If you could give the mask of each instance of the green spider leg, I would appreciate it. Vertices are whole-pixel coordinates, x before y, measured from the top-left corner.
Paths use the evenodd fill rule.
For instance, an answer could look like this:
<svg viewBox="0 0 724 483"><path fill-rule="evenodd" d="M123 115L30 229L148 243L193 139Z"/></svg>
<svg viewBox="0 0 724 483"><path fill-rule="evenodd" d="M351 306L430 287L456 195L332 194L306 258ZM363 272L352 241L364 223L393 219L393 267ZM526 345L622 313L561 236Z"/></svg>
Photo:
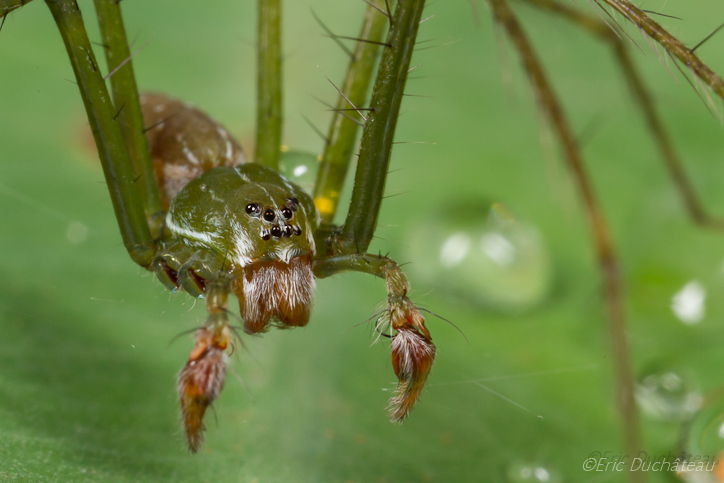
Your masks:
<svg viewBox="0 0 724 483"><path fill-rule="evenodd" d="M92 50L76 0L46 0L65 43L92 129L124 243L134 262L159 274L159 278L164 281L164 274L175 285L180 284L193 295L198 296L206 291L208 318L203 327L196 332L196 345L179 377L179 394L189 447L192 452L198 451L203 440L203 417L206 409L222 390L225 372L224 353L229 343L230 333L227 305L228 295L231 291L231 279L214 260L208 261L207 252L186 253L189 249L180 244L167 244L153 238L148 220L152 221L157 232L162 216L156 184L144 135L141 111L119 8L112 0L97 0L96 5L111 76L118 75L112 82L116 104L112 102ZM166 269L173 259L181 266L180 273ZM207 278L196 278L197 273ZM121 123L125 125L126 138Z"/></svg>
<svg viewBox="0 0 724 483"><path fill-rule="evenodd" d="M18 9L27 4L33 0L0 0L0 19L4 19L6 15Z"/></svg>
<svg viewBox="0 0 724 483"><path fill-rule="evenodd" d="M114 106L90 44L79 8L75 0L46 0L63 39L80 91L96 144L124 244L132 260L140 266L150 269L157 254L157 246L151 234L146 214L150 205L145 204L137 183L143 176L145 169L138 175L119 121L124 110ZM110 0L100 0L95 3L101 6L99 13L106 13L120 17L120 11L103 5L114 3ZM144 192L146 201L152 199L156 183L147 177L141 184L150 188ZM104 35L104 40L109 39L108 51L125 43L125 36L113 38ZM118 102L129 95L130 86L118 81ZM117 31L122 28L122 24L110 19L107 23L101 20L101 25L107 32L110 27ZM121 68L117 72L128 71L135 91L130 62ZM135 121L127 115L131 110L130 105L124 119L131 130ZM115 63L120 62L116 51Z"/></svg>
<svg viewBox="0 0 724 483"><path fill-rule="evenodd" d="M384 0L376 0L368 4L360 30L357 43L350 60L337 102L335 111L331 121L313 195L317 207L324 223L329 224L333 223L339 201L339 195L347 174L361 118L355 118L354 106L361 108L365 104L374 68L377 64L382 38L388 23L387 13L383 14L386 4Z"/></svg>
<svg viewBox="0 0 724 483"><path fill-rule="evenodd" d="M332 124L315 190L314 197L325 223L317 233L317 257L312 268L316 277L323 278L348 270L371 274L385 279L387 283L387 308L383 317L394 331L391 344L393 366L399 381L397 393L390 401L391 420L400 421L406 417L418 398L433 362L436 350L421 314L409 298L410 285L399 266L391 259L366 253L375 232L384 191L396 125L425 0L399 0L394 13L386 11L388 1L369 2L357 47L350 63ZM349 164L357 126L354 111L365 121L351 202L344 225L340 228L330 225L335 214L341 187ZM376 55L381 45L383 52L369 107L364 115L361 110ZM390 26L386 42L379 40L388 21Z"/></svg>
<svg viewBox="0 0 724 483"><path fill-rule="evenodd" d="M130 51L121 13L119 2L114 0L94 0L98 20L109 73L106 77L110 77L114 107L118 110L117 119L123 132L135 171L139 174L137 182L153 238L158 238L163 216L156 179L154 175L149 148L144 130L144 122L132 62L133 55Z"/></svg>
<svg viewBox="0 0 724 483"><path fill-rule="evenodd" d="M323 224L315 233L317 252L313 267L315 277L322 278L346 271L357 271L386 278L388 291L388 313L391 325L397 332L392 343L393 363L400 382L398 393L391 401L392 420L399 421L404 418L417 400L434 358L435 349L422 317L408 297L409 285L398 265L391 259L365 254L375 231L382 200L396 124L424 4L423 0L403 0L398 2L394 15L388 10L390 2L383 0L369 1L354 51L339 96L327 139L314 192L315 203L322 217ZM279 20L282 12L278 0L259 0L258 49L259 71L257 81L257 133L256 162L272 167L277 166L281 139L281 81ZM358 126L361 122L354 112L365 122L351 203L344 226L336 227L332 224L339 200L339 194L349 166ZM379 51L383 46L384 50L367 116L361 112ZM390 27L386 42L381 41L388 22Z"/></svg>
<svg viewBox="0 0 724 483"><path fill-rule="evenodd" d="M278 166L282 135L282 90L281 39L281 5L280 0L258 0L257 54L257 105L255 162L276 170Z"/></svg>

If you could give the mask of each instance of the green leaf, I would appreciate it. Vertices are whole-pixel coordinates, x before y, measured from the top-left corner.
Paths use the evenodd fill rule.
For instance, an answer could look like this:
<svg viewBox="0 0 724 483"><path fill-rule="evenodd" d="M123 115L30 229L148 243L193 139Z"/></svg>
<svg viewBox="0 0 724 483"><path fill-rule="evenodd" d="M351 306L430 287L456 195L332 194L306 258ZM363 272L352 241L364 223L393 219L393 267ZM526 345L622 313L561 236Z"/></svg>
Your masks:
<svg viewBox="0 0 724 483"><path fill-rule="evenodd" d="M205 449L194 457L185 450L175 392L175 379L191 348L190 336L169 344L175 335L203 323L205 309L183 294L171 295L129 259L122 245L102 172L88 138L83 106L53 20L44 4L35 1L9 16L0 34L0 397L0 481L158 482L424 482L511 481L507 471L540 464L568 481L621 480L619 473L586 473L581 466L591 452L621 452L621 433L613 396L611 360L598 272L584 220L556 149L542 149L533 99L513 53L504 48L508 68L500 59L490 20L483 15L480 29L475 29L468 2L434 2L425 12L419 39L436 48L416 52L406 92L427 97L406 97L395 140L437 144L395 144L386 194L405 194L384 199L377 237L370 248L407 263L408 234L425 232L424 218L461 200L484 199L502 202L520 219L537 227L551 252L554 280L552 295L542 306L514 317L491 313L410 276L416 302L457 324L470 344L451 326L430 316L429 328L439 352L424 395L403 426L389 424L384 408L396 382L385 341L369 347L375 335L369 326L353 327L371 316L386 293L380 280L353 274L319 281L316 307L308 328L245 339L249 352L240 350L230 363L249 388L250 396L231 374L210 418ZM651 367L684 367L706 395L721 387L723 325L722 235L697 229L689 222L606 48L568 25L531 9L518 8L578 133L598 124L583 151L622 255L636 374L644 374ZM133 59L141 90L165 91L200 106L236 134L248 152L254 131L254 49L243 42L254 40L253 2L223 2L200 10L196 2L123 2L129 36L150 44ZM319 30L305 2L285 2L285 141L292 149L320 153L324 145L298 113L302 112L318 126L327 126L329 113L308 94L333 102L337 95L317 67L333 80L341 79L348 57ZM636 55L695 184L712 212L724 214L724 166L721 162L721 129L686 82L675 83L646 42L630 32L647 55ZM721 4L708 0L692 7L669 3L663 13L687 18L686 22L666 21L682 39L703 39L724 15ZM645 446L650 456L675 452L686 429L682 423L659 421L643 415ZM365 3L314 0L311 5L336 33L356 33ZM698 324L684 324L671 310L673 296L694 279L706 288L705 316ZM700 52L721 73L716 54L723 47L715 36ZM671 481L672 474L650 472L649 481ZM101 39L93 23L88 21L90 40ZM90 2L80 2L86 16L92 13ZM440 247L430 246L429 257L439 256Z"/></svg>

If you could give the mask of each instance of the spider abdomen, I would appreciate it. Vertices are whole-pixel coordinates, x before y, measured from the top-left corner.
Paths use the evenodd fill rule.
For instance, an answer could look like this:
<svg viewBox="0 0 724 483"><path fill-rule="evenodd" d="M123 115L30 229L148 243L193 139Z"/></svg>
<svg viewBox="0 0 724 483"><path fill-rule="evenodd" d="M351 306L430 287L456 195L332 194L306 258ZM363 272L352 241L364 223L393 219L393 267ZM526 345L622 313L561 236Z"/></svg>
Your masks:
<svg viewBox="0 0 724 483"><path fill-rule="evenodd" d="M152 158L154 171L158 185L163 209L167 209L171 201L182 188L201 173L215 167L224 166L236 166L246 163L241 147L226 129L198 109L185 102L157 93L145 93L140 98L148 143Z"/></svg>

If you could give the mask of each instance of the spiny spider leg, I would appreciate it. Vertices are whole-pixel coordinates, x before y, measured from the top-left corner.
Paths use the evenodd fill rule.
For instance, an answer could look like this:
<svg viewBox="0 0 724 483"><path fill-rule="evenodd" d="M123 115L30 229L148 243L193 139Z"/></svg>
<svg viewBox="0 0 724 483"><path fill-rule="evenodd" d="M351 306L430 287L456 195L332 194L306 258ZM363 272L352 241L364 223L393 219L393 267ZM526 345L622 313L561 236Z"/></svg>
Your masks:
<svg viewBox="0 0 724 483"><path fill-rule="evenodd" d="M229 342L228 295L232 288L232 276L224 269L224 263L205 249L193 250L186 244L167 237L166 241L153 241L146 217L162 214L150 154L145 143L143 122L138 119L141 109L130 63L130 54L124 59L109 56L108 60L117 106L112 104L85 31L81 14L74 0L46 0L65 43L87 111L126 248L134 261L145 268L155 271L162 282L172 290L182 287L193 296L206 296L209 315L206 325L196 333L196 345L179 377L178 388L184 423L190 451L197 452L203 440L203 417L206 409L218 395L223 387L225 372L225 350ZM128 51L119 10L108 6L105 0L98 0L96 4L107 54L112 51L116 54ZM183 109L173 120L157 123L150 137L166 151L173 151L173 145L163 135L168 125L185 121L187 127L211 123L204 115L187 106L176 106L177 110ZM150 189L146 188L143 197L139 192L133 163L128 146L145 154L136 153L141 176L153 176ZM234 148L224 129L214 124L210 140ZM174 106L173 100L158 96L148 98L147 104L156 102L153 107ZM214 159L232 166L244 161L239 151L236 157ZM165 159L160 159L161 169L173 165ZM125 124L127 136L125 141L118 120ZM128 133L141 133L143 144L138 144L138 137ZM187 142L181 133L173 139ZM214 148L204 150L213 153Z"/></svg>
<svg viewBox="0 0 724 483"><path fill-rule="evenodd" d="M350 207L340 237L336 240L340 251L348 254L366 251L375 231L382 201L396 126L421 17L425 4L424 0L408 0L398 2L386 43L391 46L384 49L370 104L371 109L363 132Z"/></svg>
<svg viewBox="0 0 724 483"><path fill-rule="evenodd" d="M135 182L137 178L128 148L120 126L116 119L117 110L112 103L89 41L80 11L75 0L45 0L55 20L66 47L85 106L104 172L110 195L125 247L134 262L145 268L150 268L156 255L156 246L149 229L142 197Z"/></svg>
<svg viewBox="0 0 724 483"><path fill-rule="evenodd" d="M704 82L719 96L724 100L724 80L695 55L693 50L687 47L659 24L653 20L641 10L626 0L602 0L639 28L655 41L662 45L671 56L680 60L684 66L689 69Z"/></svg>
<svg viewBox="0 0 724 483"><path fill-rule="evenodd" d="M341 111L335 111L332 117L324 153L321 161L313 195L323 222L333 223L342 186L346 177L355 141L358 125ZM341 110L349 107L349 101L357 106L364 106L367 93L380 48L375 42L380 42L388 23L386 15L380 13L380 8L384 8L384 0L369 1L358 37L371 42L357 42L353 53L341 88L336 107Z"/></svg>
<svg viewBox="0 0 724 483"><path fill-rule="evenodd" d="M282 135L282 98L281 5L280 0L258 0L257 53L257 96L256 143L255 162L274 169L278 168Z"/></svg>
<svg viewBox="0 0 724 483"><path fill-rule="evenodd" d="M695 223L708 228L724 229L724 219L710 215L706 210L701 202L691 181L688 177L677 152L663 124L658 115L652 98L635 66L625 43L609 25L597 18L591 16L554 0L524 0L535 6L562 16L581 28L609 43L613 51L630 88L644 116L659 151L660 156L683 201L687 213Z"/></svg>
<svg viewBox="0 0 724 483"><path fill-rule="evenodd" d="M634 384L631 368L628 339L626 332L626 316L623 298L619 262L608 225L595 197L592 185L586 172L580 152L567 120L531 45L512 11L505 0L490 0L495 20L503 26L520 57L541 108L545 113L558 136L564 152L564 157L575 183L578 188L590 226L604 283L605 299L608 310L608 319L616 376L617 400L622 418L626 454L638 454L641 447L638 417L634 397ZM630 482L643 482L642 472L629 471Z"/></svg>
<svg viewBox="0 0 724 483"><path fill-rule="evenodd" d="M315 277L322 278L344 271L358 271L386 278L388 294L387 314L392 328L396 332L392 338L392 362L399 382L397 395L390 400L391 419L396 422L404 419L418 399L435 357L435 348L422 316L408 297L409 284L396 262L384 257L366 254L377 224L398 117L425 0L400 0L397 5L387 38L375 84L362 138L351 203L344 226L326 239L327 252L320 251L313 265ZM378 11L372 12L368 8L368 15L378 15L377 23L389 20ZM326 199L331 199L319 185L316 192ZM378 45L366 41L366 45ZM334 213L334 203L330 214Z"/></svg>
<svg viewBox="0 0 724 483"><path fill-rule="evenodd" d="M94 0L109 73L106 78L110 77L114 107L119 112L117 120L121 127L138 178L137 182L153 237L158 238L160 227L163 221L163 213L144 128L138 90L131 60L133 56L130 51L121 14L119 2L115 0Z"/></svg>

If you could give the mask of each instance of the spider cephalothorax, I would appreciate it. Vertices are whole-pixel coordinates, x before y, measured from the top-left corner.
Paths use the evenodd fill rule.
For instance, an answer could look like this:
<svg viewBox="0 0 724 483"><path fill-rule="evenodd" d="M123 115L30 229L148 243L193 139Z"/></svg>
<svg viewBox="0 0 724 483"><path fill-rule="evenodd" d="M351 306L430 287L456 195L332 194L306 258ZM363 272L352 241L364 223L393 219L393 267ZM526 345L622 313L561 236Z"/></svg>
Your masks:
<svg viewBox="0 0 724 483"><path fill-rule="evenodd" d="M172 201L166 220L166 227L174 238L193 250L205 250L216 266L232 274L232 289L239 299L245 329L249 334L263 331L274 318L283 326L305 326L308 320L315 287L311 264L315 251L313 232L317 225L317 211L310 196L278 173L256 164L247 164L241 166L215 168L205 172L186 185Z"/></svg>

